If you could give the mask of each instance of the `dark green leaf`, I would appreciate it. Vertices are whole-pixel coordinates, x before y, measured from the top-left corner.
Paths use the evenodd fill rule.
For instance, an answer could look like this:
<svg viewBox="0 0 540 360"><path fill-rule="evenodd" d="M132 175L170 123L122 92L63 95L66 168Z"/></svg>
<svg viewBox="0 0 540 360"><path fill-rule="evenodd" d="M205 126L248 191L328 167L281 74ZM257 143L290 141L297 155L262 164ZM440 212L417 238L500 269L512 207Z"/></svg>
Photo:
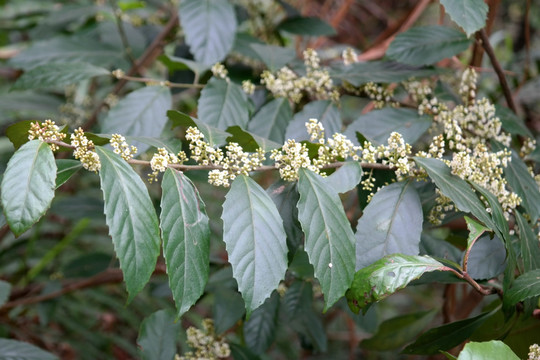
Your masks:
<svg viewBox="0 0 540 360"><path fill-rule="evenodd" d="M486 21L488 10L488 6L484 0L440 0L441 3L454 22L456 22L467 34L469 36L482 28L486 25Z"/></svg>
<svg viewBox="0 0 540 360"><path fill-rule="evenodd" d="M11 89L16 90L57 87L72 84L98 76L111 75L107 69L101 67L97 67L91 64L82 62L74 62L72 63L55 63L38 66L24 73L15 83Z"/></svg>
<svg viewBox="0 0 540 360"><path fill-rule="evenodd" d="M7 339L0 339L0 360L58 360L59 358L55 355L51 353L45 351L37 347L26 342Z"/></svg>
<svg viewBox="0 0 540 360"><path fill-rule="evenodd" d="M364 349L379 351L386 351L399 348L405 345L411 341L430 324L438 310L432 310L430 311L421 312L394 317L383 322L379 327L376 334L372 337L361 342L360 346Z"/></svg>
<svg viewBox="0 0 540 360"><path fill-rule="evenodd" d="M489 229L472 219L466 216L465 215L465 219L469 233L467 241L467 250L469 250L480 237L484 232L489 231Z"/></svg>
<svg viewBox="0 0 540 360"><path fill-rule="evenodd" d="M316 350L323 353L327 351L328 341L323 323L319 312L309 309L299 313L298 317L293 320L291 326L304 337L303 342L307 342L308 347L312 347Z"/></svg>
<svg viewBox="0 0 540 360"><path fill-rule="evenodd" d="M204 204L196 189L189 179L180 172L172 169L167 169L162 179L162 191L160 223L163 239L163 253L169 278L169 285L172 291L179 317L188 310L196 302L203 292L208 279L209 269L210 230Z"/></svg>
<svg viewBox="0 0 540 360"><path fill-rule="evenodd" d="M57 169L56 184L56 189L62 185L73 175L82 168L81 162L77 160L67 159L57 159L56 162Z"/></svg>
<svg viewBox="0 0 540 360"><path fill-rule="evenodd" d="M299 16L297 17L289 18L284 20L281 24L279 24L277 29L282 31L286 31L290 33L298 35L317 36L331 36L336 34L336 30L331 26L319 18L315 17L303 17Z"/></svg>
<svg viewBox="0 0 540 360"><path fill-rule="evenodd" d="M404 354L435 354L442 350L448 350L460 344L471 336L475 330L494 314L493 310L492 312L486 312L472 318L466 319L443 325L439 327L430 329L419 337L415 342L407 347L403 351Z"/></svg>
<svg viewBox="0 0 540 360"><path fill-rule="evenodd" d="M313 300L313 296L312 283L305 281L295 281L287 290L283 299L283 303L284 309L288 318L293 319L297 318L302 311L309 310L309 306Z"/></svg>
<svg viewBox="0 0 540 360"><path fill-rule="evenodd" d="M512 134L525 136L533 138L531 131L527 127L524 122L522 118L518 117L513 111L506 107L499 105L495 105L496 109L496 113L500 120L502 124L502 128L506 131Z"/></svg>
<svg viewBox="0 0 540 360"><path fill-rule="evenodd" d="M265 138L259 136L251 133L244 130L238 126L233 126L226 129L231 136L227 138L227 142L236 142L242 147L244 151L250 152L254 152L261 148L265 153L270 151L273 149L281 148L282 144L274 142Z"/></svg>
<svg viewBox="0 0 540 360"><path fill-rule="evenodd" d="M503 242L496 236L492 239L490 239L489 235L484 235L477 240L471 250L468 259L468 264L467 273L474 279L490 279L495 277L504 271L506 264L506 251Z"/></svg>
<svg viewBox="0 0 540 360"><path fill-rule="evenodd" d="M501 206L496 196L492 194L492 193L473 182L469 182L472 187L486 199L491 209L492 218L497 228L494 229L497 235L503 239L507 244L507 248L509 243L508 236L509 230L508 223L505 217Z"/></svg>
<svg viewBox="0 0 540 360"><path fill-rule="evenodd" d="M386 108L379 110L375 110L361 116L349 125L344 133L351 141L357 145L361 145L357 139L356 132L360 133L375 145L387 144L387 141L392 132L397 132L401 134L406 143L413 144L428 130L432 122L431 118L427 116L420 116L416 110L403 108Z"/></svg>
<svg viewBox="0 0 540 360"><path fill-rule="evenodd" d="M251 46L252 44L267 45L259 39L245 32L237 32L236 36L232 51L241 55L254 59L262 61L259 55Z"/></svg>
<svg viewBox="0 0 540 360"><path fill-rule="evenodd" d="M461 32L452 28L441 26L422 26L420 27L414 27L404 32L397 35L390 45L386 53L389 58L405 64L416 65L427 65L436 63L441 60L458 54L466 50L469 46L471 41Z"/></svg>
<svg viewBox="0 0 540 360"><path fill-rule="evenodd" d="M198 128L204 136L204 141L208 142L212 146L220 146L224 145L227 141L225 140L231 135L224 131L208 125L201 121L191 117L188 115L178 111L174 110L167 111L167 115L172 122L174 126L183 126L188 127L192 126Z"/></svg>
<svg viewBox="0 0 540 360"><path fill-rule="evenodd" d="M424 273L439 270L444 270L443 264L427 256L413 256L398 254L394 254L385 257L366 267L356 272L350 289L347 293L347 300L352 311L356 313L365 308L374 302L379 301L389 296L395 292L407 286L407 284L413 280L420 278Z"/></svg>
<svg viewBox="0 0 540 360"><path fill-rule="evenodd" d="M266 300L263 304L252 313L249 319L243 326L243 331L244 339L248 348L257 354L263 354L268 349L275 339L277 326L277 318L280 300L278 293L274 292L271 297Z"/></svg>
<svg viewBox="0 0 540 360"><path fill-rule="evenodd" d="M11 125L6 129L6 135L10 140L16 150L20 148L21 146L29 141L29 131L31 127L31 124L37 122L30 120L24 120Z"/></svg>
<svg viewBox="0 0 540 360"><path fill-rule="evenodd" d="M54 196L56 172L56 166L53 154L48 144L37 140L32 140L20 147L11 158L3 175L1 188L2 206L8 224L15 235L19 236L31 227L48 209Z"/></svg>
<svg viewBox="0 0 540 360"><path fill-rule="evenodd" d="M180 140L176 138L172 137L166 138L160 138L141 136L133 137L135 136L126 136L126 141L130 144L136 142L145 143L143 144L149 145L155 148L164 148L168 151L174 154L179 152L182 148L182 144Z"/></svg>
<svg viewBox="0 0 540 360"><path fill-rule="evenodd" d="M517 211L513 214L515 215L516 223L519 229L519 234L521 251L521 255L523 259L524 268L526 272L531 270L540 269L540 244L537 236L533 231L531 227L522 215Z"/></svg>
<svg viewBox="0 0 540 360"><path fill-rule="evenodd" d="M128 303L144 288L154 270L160 250L160 236L158 219L146 187L139 176L126 161L108 149L96 147L101 163L100 177L104 200L104 210L109 231L123 274L129 296Z"/></svg>
<svg viewBox="0 0 540 360"><path fill-rule="evenodd" d="M234 360L260 360L260 357L255 354L252 352L247 348L234 343L230 343L229 346L231 351L231 355Z"/></svg>
<svg viewBox="0 0 540 360"><path fill-rule="evenodd" d="M187 43L196 60L204 65L211 66L217 62L222 61L232 48L234 42L237 24L234 8L228 1L222 0L183 0L180 4L179 12L180 22L184 31Z"/></svg>
<svg viewBox="0 0 540 360"><path fill-rule="evenodd" d="M172 72L179 70L190 70L197 74L201 75L210 68L210 66L191 60L174 56L164 54L157 59L163 62L168 69Z"/></svg>
<svg viewBox="0 0 540 360"><path fill-rule="evenodd" d="M249 111L247 97L240 86L232 82L216 78L212 78L201 92L201 96L198 103L198 116L201 121L211 126L224 130L231 126L237 125L243 128L246 128L249 118Z"/></svg>
<svg viewBox="0 0 540 360"><path fill-rule="evenodd" d="M335 104L328 100L320 100L308 103L301 111L295 114L293 119L288 126L285 135L285 139L294 139L297 141L308 141L310 137L306 129L305 123L309 121L312 118L317 119L323 126L325 130L325 138L331 138L334 133L341 132L342 122L339 111Z"/></svg>
<svg viewBox="0 0 540 360"><path fill-rule="evenodd" d="M513 283L512 288L504 294L504 302L513 305L517 303L526 299L540 295L540 269L535 269L527 272L518 277Z"/></svg>
<svg viewBox="0 0 540 360"><path fill-rule="evenodd" d="M356 188L362 177L363 171L359 163L355 161L347 161L331 175L324 179L328 186L334 189L335 192L341 193L345 193L352 190Z"/></svg>
<svg viewBox="0 0 540 360"><path fill-rule="evenodd" d="M299 219L305 234L305 249L315 270L315 277L319 280L325 299L325 309L329 308L340 299L348 288L353 278L355 261L354 256L354 235L338 194L327 185L321 176L302 168L299 172L298 190L301 196L298 203Z"/></svg>
<svg viewBox="0 0 540 360"><path fill-rule="evenodd" d="M9 298L11 291L11 284L5 281L1 280L0 281L0 308L4 305Z"/></svg>
<svg viewBox="0 0 540 360"><path fill-rule="evenodd" d="M159 137L163 131L167 121L166 111L171 108L172 100L169 88L161 86L149 86L134 91L129 94L110 110L106 117L101 122L101 131L108 134L119 133L125 136L134 136ZM139 153L143 152L149 148L147 144L134 141L132 145L137 146Z"/></svg>
<svg viewBox="0 0 540 360"><path fill-rule="evenodd" d="M398 253L409 255L418 255L419 251L420 236L422 231L423 215L420 199L411 181L395 183L384 187L376 193L371 201L365 209L362 216L358 222L356 234L356 269L360 269L387 255Z"/></svg>
<svg viewBox="0 0 540 360"><path fill-rule="evenodd" d="M241 295L236 291L230 290L225 288L221 288L215 293L220 295L215 297L213 313L214 317L215 329L216 334L221 334L232 327L235 324L245 315L245 306Z"/></svg>
<svg viewBox="0 0 540 360"><path fill-rule="evenodd" d="M300 224L298 221L298 211L296 205L298 201L299 197L295 184L289 182L279 181L271 185L267 190L267 192L275 204L278 211L282 218L289 248L289 256L294 255L297 248L300 246L303 236Z"/></svg>
<svg viewBox="0 0 540 360"><path fill-rule="evenodd" d="M263 303L284 277L287 266L287 253L286 236L281 218L274 204L268 194L252 179L241 174L233 182L224 202L222 215L224 232L223 238L226 244L228 256L233 269L233 276L237 281L246 305L248 315Z"/></svg>
<svg viewBox="0 0 540 360"><path fill-rule="evenodd" d="M52 95L38 93L31 91L25 91L23 92L1 93L0 98L0 121L4 121L7 119L38 119L57 118L59 113L58 109L63 103L60 98Z"/></svg>
<svg viewBox="0 0 540 360"><path fill-rule="evenodd" d="M487 342L471 342L467 343L459 355L458 360L519 360L520 358L513 352L509 346L498 340L494 340Z"/></svg>
<svg viewBox="0 0 540 360"><path fill-rule="evenodd" d="M71 261L62 267L62 274L67 278L81 278L90 277L106 270L111 264L111 255L99 252L89 253L76 257Z"/></svg>
<svg viewBox="0 0 540 360"><path fill-rule="evenodd" d="M295 59L296 53L293 48L289 48L265 44L251 43L250 46L253 51L257 54L257 58L264 63L271 72L274 72L280 69L284 66L291 61Z"/></svg>
<svg viewBox="0 0 540 360"><path fill-rule="evenodd" d="M256 114L248 124L248 130L253 133L262 137L276 142L282 144L285 139L285 132L292 117L292 111L287 98L277 98L264 105Z"/></svg>
<svg viewBox="0 0 540 360"><path fill-rule="evenodd" d="M176 353L176 343L179 332L181 328L181 322L174 322L174 313L169 310L160 310L155 312L143 320L141 324L137 341L141 352L141 356L143 360L173 360Z"/></svg>

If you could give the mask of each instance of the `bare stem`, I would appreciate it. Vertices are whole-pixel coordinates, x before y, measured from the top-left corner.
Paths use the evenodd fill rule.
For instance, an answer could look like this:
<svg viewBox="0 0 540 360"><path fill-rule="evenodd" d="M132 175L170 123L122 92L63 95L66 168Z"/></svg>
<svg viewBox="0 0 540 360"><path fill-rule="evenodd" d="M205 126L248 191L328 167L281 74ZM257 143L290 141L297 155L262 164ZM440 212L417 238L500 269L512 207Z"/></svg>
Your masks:
<svg viewBox="0 0 540 360"><path fill-rule="evenodd" d="M487 289L483 287L479 284L466 272L460 272L452 268L444 266L441 270L445 271L449 271L451 272L459 278L464 280L470 284L476 290L480 293L485 296L490 295L495 293L497 291L494 289Z"/></svg>

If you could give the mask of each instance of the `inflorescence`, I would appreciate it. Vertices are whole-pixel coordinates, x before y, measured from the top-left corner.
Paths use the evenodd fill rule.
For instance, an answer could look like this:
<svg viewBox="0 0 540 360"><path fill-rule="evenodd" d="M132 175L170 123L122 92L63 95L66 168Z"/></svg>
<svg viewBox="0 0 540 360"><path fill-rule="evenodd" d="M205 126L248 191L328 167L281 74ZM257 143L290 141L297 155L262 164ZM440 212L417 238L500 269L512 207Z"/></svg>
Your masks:
<svg viewBox="0 0 540 360"><path fill-rule="evenodd" d="M209 319L204 319L202 322L203 329L201 330L194 327L189 327L186 332L187 334L187 344L194 350L192 351L186 352L184 356L176 355L175 360L219 359L224 359L229 357L231 353L229 345L226 342L224 338L216 336L214 328L213 320Z"/></svg>

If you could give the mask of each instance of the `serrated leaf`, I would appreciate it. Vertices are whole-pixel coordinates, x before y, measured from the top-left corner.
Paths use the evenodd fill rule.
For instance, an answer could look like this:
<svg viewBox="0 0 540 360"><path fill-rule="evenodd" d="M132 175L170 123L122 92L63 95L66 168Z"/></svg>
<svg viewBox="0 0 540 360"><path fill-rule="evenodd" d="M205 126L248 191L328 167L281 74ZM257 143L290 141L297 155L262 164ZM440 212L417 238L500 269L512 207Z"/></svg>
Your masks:
<svg viewBox="0 0 540 360"><path fill-rule="evenodd" d="M379 351L386 351L399 348L405 345L414 339L433 319L438 310L436 310L414 313L395 317L385 321L380 325L376 333L370 338L363 340L360 345L363 349Z"/></svg>
<svg viewBox="0 0 540 360"><path fill-rule="evenodd" d="M422 354L424 355L435 354L441 351L450 349L460 344L471 336L475 330L494 314L494 311L490 312L486 312L472 318L453 322L429 330L423 334L412 344L407 347L401 352L405 354Z"/></svg>
<svg viewBox="0 0 540 360"><path fill-rule="evenodd" d="M167 111L167 115L172 122L173 122L173 126L183 126L188 127L192 126L198 128L204 136L204 140L212 146L221 146L227 143L226 139L231 135L224 131L208 125L200 120L193 118L188 115L178 111L174 110Z"/></svg>
<svg viewBox="0 0 540 360"><path fill-rule="evenodd" d="M494 222L497 227L494 229L495 233L507 243L507 248L511 248L508 244L511 242L508 239L509 230L508 223L505 217L501 206L496 196L487 190L475 183L469 182L472 187L486 199L491 209L491 216Z"/></svg>
<svg viewBox="0 0 540 360"><path fill-rule="evenodd" d="M278 25L277 29L282 31L286 31L290 33L298 35L317 36L331 36L336 34L336 30L330 25L324 21L319 18L315 17L304 17L299 16L286 19Z"/></svg>
<svg viewBox="0 0 540 360"><path fill-rule="evenodd" d="M10 228L16 236L21 235L40 219L48 209L54 196L56 173L57 169L53 154L48 144L37 140L32 140L21 146L11 158L3 175L1 189L2 205L5 216Z"/></svg>
<svg viewBox="0 0 540 360"><path fill-rule="evenodd" d="M180 22L184 31L187 43L196 60L208 66L212 65L223 60L233 46L237 24L234 8L227 0L182 0L179 9L179 14Z"/></svg>
<svg viewBox="0 0 540 360"><path fill-rule="evenodd" d="M432 122L431 118L427 116L420 116L416 110L401 108L386 108L379 110L375 110L361 116L349 125L344 133L351 141L357 145L361 145L356 136L357 132L361 134L375 145L387 144L387 141L392 132L397 132L401 134L406 143L413 144L428 130Z"/></svg>
<svg viewBox="0 0 540 360"><path fill-rule="evenodd" d="M230 343L229 346L231 351L231 355L234 360L260 360L260 357L255 354L247 348L242 346L235 343Z"/></svg>
<svg viewBox="0 0 540 360"><path fill-rule="evenodd" d="M535 297L540 295L540 269L536 269L527 272L518 277L513 283L511 288L504 294L504 302L513 305L528 298Z"/></svg>
<svg viewBox="0 0 540 360"><path fill-rule="evenodd" d="M124 277L128 293L128 303L132 300L145 286L154 270L160 250L160 236L158 219L146 187L139 176L126 161L110 150L102 147L96 147L96 151L99 156L101 164L100 177L104 200L104 210L109 231Z"/></svg>
<svg viewBox="0 0 540 360"><path fill-rule="evenodd" d="M180 172L172 169L167 169L162 179L162 191L160 223L163 240L163 253L165 258L167 271L169 278L169 285L172 291L179 317L188 310L198 299L202 294L208 280L209 264L210 230L204 204L192 182Z"/></svg>
<svg viewBox="0 0 540 360"><path fill-rule="evenodd" d="M427 65L436 63L441 60L454 56L466 50L469 46L471 41L461 32L452 28L441 26L423 26L419 27L414 27L397 35L388 48L386 54L388 57L401 63L413 65Z"/></svg>
<svg viewBox="0 0 540 360"><path fill-rule="evenodd" d="M225 131L228 127L236 125L245 128L249 119L249 111L247 97L240 86L231 82L216 78L212 78L201 92L198 104L198 114L199 120L209 125Z"/></svg>
<svg viewBox="0 0 540 360"><path fill-rule="evenodd" d="M225 288L221 288L218 290L219 296L215 297L213 311L216 334L221 334L232 327L235 324L245 315L245 306L241 294L235 291Z"/></svg>
<svg viewBox="0 0 540 360"><path fill-rule="evenodd" d="M266 192L253 180L247 176L240 175L233 182L224 202L222 218L224 229L223 239L226 244L227 251L233 271L233 276L237 280L239 289L246 303L246 310L248 315L263 303L270 295L284 277L287 266L287 253L286 236L281 218L273 202Z"/></svg>
<svg viewBox="0 0 540 360"><path fill-rule="evenodd" d="M469 233L467 241L467 250L469 250L480 237L484 232L489 231L489 229L472 219L466 216L464 218L466 222Z"/></svg>
<svg viewBox="0 0 540 360"><path fill-rule="evenodd" d="M277 46L265 44L251 43L249 46L257 56L257 59L263 62L272 73L280 69L296 57L296 52L291 48Z"/></svg>
<svg viewBox="0 0 540 360"><path fill-rule="evenodd" d="M176 353L176 343L179 332L181 328L181 322L174 322L174 313L169 310L158 310L143 320L141 324L137 341L140 348L141 356L143 360L172 360Z"/></svg>
<svg viewBox="0 0 540 360"><path fill-rule="evenodd" d="M303 235L300 224L298 221L298 211L296 205L299 199L299 195L295 184L290 182L278 181L269 187L266 191L274 202L283 221L284 229L286 233L289 250L289 256L292 256L301 243Z"/></svg>
<svg viewBox="0 0 540 360"><path fill-rule="evenodd" d="M263 304L252 313L249 319L243 326L243 333L245 342L250 350L257 354L263 354L272 344L276 336L278 312L280 302L280 298L276 291Z"/></svg>
<svg viewBox="0 0 540 360"><path fill-rule="evenodd" d="M159 137L163 131L167 121L167 110L171 108L172 104L171 94L169 88L161 86L148 86L129 93L126 97L119 101L117 105L111 109L107 115L101 122L101 131L108 134L119 133L125 136L134 136ZM137 147L139 153L146 151L150 146L140 142L133 142L133 145Z"/></svg>
<svg viewBox="0 0 540 360"><path fill-rule="evenodd" d="M110 75L110 72L104 68L95 66L91 64L82 62L74 62L72 63L55 63L38 66L26 72L16 81L10 90L21 90L56 87L63 86L75 83L98 76Z"/></svg>
<svg viewBox="0 0 540 360"><path fill-rule="evenodd" d="M158 58L169 70L169 71L173 72L177 70L190 70L197 74L201 75L211 67L209 65L205 65L198 62L180 57L164 54Z"/></svg>
<svg viewBox="0 0 540 360"><path fill-rule="evenodd" d="M488 12L488 5L482 0L441 0L440 2L444 7L446 12L449 14L453 21L457 23L466 33L468 37L485 26Z"/></svg>
<svg viewBox="0 0 540 360"><path fill-rule="evenodd" d="M351 287L347 292L347 300L352 311L356 313L367 307L372 303L384 299L399 290L406 287L411 281L419 278L425 273L440 270L444 270L444 265L434 259L427 256L414 256L398 254L389 255L362 269L356 272Z"/></svg>
<svg viewBox="0 0 540 360"><path fill-rule="evenodd" d="M516 220L516 224L519 229L519 235L521 251L521 255L523 259L524 268L526 272L531 270L540 269L540 244L537 236L533 231L531 227L522 215L517 211L515 211L514 214Z"/></svg>
<svg viewBox="0 0 540 360"><path fill-rule="evenodd" d="M497 104L495 107L497 116L500 120L504 130L512 134L526 136L532 138L533 135L528 127L525 124L522 118L518 117L513 111L506 107Z"/></svg>
<svg viewBox="0 0 540 360"><path fill-rule="evenodd" d="M11 288L12 288L11 284L5 281L1 280L0 281L0 308L4 305L9 298L11 292Z"/></svg>
<svg viewBox="0 0 540 360"><path fill-rule="evenodd" d="M519 360L520 358L513 352L509 346L498 340L494 340L486 342L468 342L460 353L457 359L460 360Z"/></svg>
<svg viewBox="0 0 540 360"><path fill-rule="evenodd" d="M292 111L287 98L277 98L264 105L255 115L248 124L248 130L255 134L278 143L283 144L285 137L285 132L292 117Z"/></svg>
<svg viewBox="0 0 540 360"><path fill-rule="evenodd" d="M255 152L258 148L262 149L265 153L278 148L282 147L282 144L275 142L251 133L244 130L238 126L233 126L228 128L227 127L227 132L232 135L227 138L228 143L235 142L242 147L244 151L251 152Z"/></svg>
<svg viewBox="0 0 540 360"><path fill-rule="evenodd" d="M26 342L7 339L0 339L0 360L58 360L59 358L55 355Z"/></svg>
<svg viewBox="0 0 540 360"><path fill-rule="evenodd" d="M57 169L56 182L56 188L57 188L64 184L72 176L82 168L81 162L77 160L67 159L57 159L56 162Z"/></svg>
<svg viewBox="0 0 540 360"><path fill-rule="evenodd" d="M338 193L345 193L352 190L356 188L361 179L363 175L363 171L359 163L355 161L347 161L333 173L329 176L324 179L326 183Z"/></svg>
<svg viewBox="0 0 540 360"><path fill-rule="evenodd" d="M325 138L331 138L334 133L341 132L342 122L338 108L330 100L320 100L311 102L305 105L302 111L295 114L293 119L288 126L285 135L285 139L294 139L297 141L308 141L310 137L306 129L305 123L309 121L309 119L314 118L318 120L323 126L325 130Z"/></svg>
<svg viewBox="0 0 540 360"><path fill-rule="evenodd" d="M340 299L348 288L353 278L355 261L354 256L354 235L337 192L333 191L324 181L322 177L308 170L301 168L299 172L298 190L300 194L300 198L298 202L298 217L305 235L305 249L309 257L310 263L314 266L315 276L319 281L325 298L325 311Z"/></svg>
<svg viewBox="0 0 540 360"><path fill-rule="evenodd" d="M422 231L423 215L420 199L411 181L395 183L384 187L375 194L363 213L358 222L356 234L356 269L360 269L387 255L398 253L409 255L415 255L419 253L420 236Z"/></svg>

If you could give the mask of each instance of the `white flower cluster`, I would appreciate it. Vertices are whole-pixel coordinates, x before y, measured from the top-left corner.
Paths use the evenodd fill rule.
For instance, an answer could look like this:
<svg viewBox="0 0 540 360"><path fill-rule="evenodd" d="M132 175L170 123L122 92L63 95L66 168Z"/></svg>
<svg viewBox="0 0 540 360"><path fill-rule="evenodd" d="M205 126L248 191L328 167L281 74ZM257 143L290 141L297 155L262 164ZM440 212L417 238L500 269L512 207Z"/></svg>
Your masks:
<svg viewBox="0 0 540 360"><path fill-rule="evenodd" d="M164 172L170 164L181 164L187 160L186 154L181 151L176 155L167 151L165 148L158 148L156 153L154 153L152 158L150 161L150 165L153 172L147 176L150 183L157 180L157 176L160 172Z"/></svg>
<svg viewBox="0 0 540 360"><path fill-rule="evenodd" d="M478 78L477 72L472 68L467 68L462 75L461 82L459 88L459 93L461 97L464 104L469 104L470 100L476 98L476 86Z"/></svg>
<svg viewBox="0 0 540 360"><path fill-rule="evenodd" d="M137 148L134 146L129 146L126 141L125 137L119 134L113 134L110 140L110 144L114 149L114 153L119 154L123 159L127 161L133 158L137 152Z"/></svg>
<svg viewBox="0 0 540 360"><path fill-rule="evenodd" d="M95 148L94 143L85 136L82 127L75 130L74 134L71 134L71 145L75 148L74 153L74 157L80 160L84 168L89 171L97 172L101 169L101 165L98 154L92 150Z"/></svg>
<svg viewBox="0 0 540 360"><path fill-rule="evenodd" d="M268 71L264 71L261 75L261 83L265 85L272 93L276 97L286 97L295 103L299 103L305 94L313 98L321 100L329 99L335 102L339 102L339 92L334 86L328 71L320 66L320 58L314 49L308 49L303 52L304 58L304 64L306 68L306 76L300 76L293 72L290 68L286 67L281 68L275 75Z"/></svg>
<svg viewBox="0 0 540 360"><path fill-rule="evenodd" d="M242 88L244 92L248 95L252 95L255 91L256 88L254 84L249 80L244 80L242 83Z"/></svg>
<svg viewBox="0 0 540 360"><path fill-rule="evenodd" d="M310 158L308 149L305 143L299 143L294 140L288 139L281 149L273 149L270 158L275 160L275 167L278 168L281 178L287 181L293 181L298 180L298 172L300 168L305 168L317 173L321 172L319 168L313 164Z"/></svg>
<svg viewBox="0 0 540 360"><path fill-rule="evenodd" d="M174 360L188 360L211 359L224 359L229 357L231 353L230 348L224 339L216 336L212 319L204 319L202 323L203 330L200 330L194 327L189 327L186 332L188 345L194 350L189 352L188 352L183 356L176 355Z"/></svg>
<svg viewBox="0 0 540 360"><path fill-rule="evenodd" d="M39 122L31 123L30 128L28 132L28 139L31 140L38 139L45 142L50 141L62 141L66 136L66 134L62 133L59 128L52 120L49 119L44 122L40 124ZM60 148L55 144L48 144L52 151L58 150Z"/></svg>
<svg viewBox="0 0 540 360"><path fill-rule="evenodd" d="M540 347L538 344L534 344L529 347L528 359L526 360L540 360Z"/></svg>
<svg viewBox="0 0 540 360"><path fill-rule="evenodd" d="M212 72L214 77L222 79L228 80L228 72L224 65L220 63L217 63L213 65L211 69Z"/></svg>
<svg viewBox="0 0 540 360"><path fill-rule="evenodd" d="M369 82L364 85L362 89L365 94L372 100L376 109L381 109L389 103L391 102L391 97L393 96L393 92L388 86L378 85L372 82Z"/></svg>
<svg viewBox="0 0 540 360"><path fill-rule="evenodd" d="M342 53L342 58L345 66L346 65L347 66L358 62L358 56L355 51L351 47L347 47Z"/></svg>
<svg viewBox="0 0 540 360"><path fill-rule="evenodd" d="M531 138L526 138L524 141L520 150L520 156L523 157L524 157L532 153L536 148L536 140Z"/></svg>
<svg viewBox="0 0 540 360"><path fill-rule="evenodd" d="M416 103L421 103L428 96L432 94L432 89L428 82L424 81L424 82L413 80L403 83L404 87L413 101Z"/></svg>

